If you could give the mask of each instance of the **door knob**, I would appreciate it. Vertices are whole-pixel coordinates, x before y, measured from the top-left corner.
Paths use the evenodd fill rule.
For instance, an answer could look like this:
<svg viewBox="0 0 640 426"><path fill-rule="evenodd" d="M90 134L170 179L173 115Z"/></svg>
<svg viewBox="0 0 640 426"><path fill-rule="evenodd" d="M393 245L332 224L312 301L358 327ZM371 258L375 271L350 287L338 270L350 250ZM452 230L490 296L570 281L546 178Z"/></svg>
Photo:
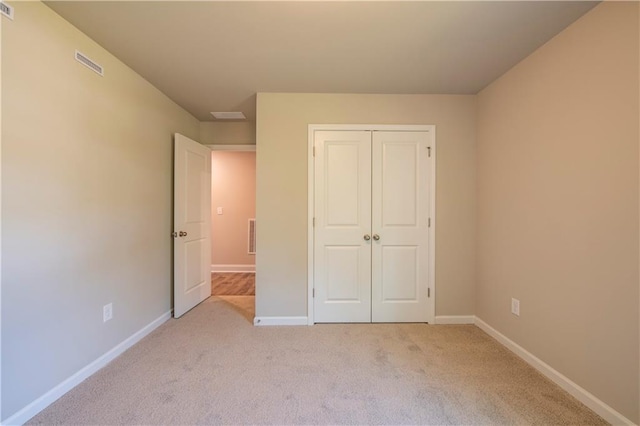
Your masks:
<svg viewBox="0 0 640 426"><path fill-rule="evenodd" d="M187 236L187 232L183 231L180 231L179 234L180 238L181 237Z"/></svg>
<svg viewBox="0 0 640 426"><path fill-rule="evenodd" d="M380 236L378 234L374 234L373 237L374 240L376 241L380 240Z"/></svg>
<svg viewBox="0 0 640 426"><path fill-rule="evenodd" d="M372 238L367 234L365 234L363 238L364 238L365 241L368 241Z"/></svg>

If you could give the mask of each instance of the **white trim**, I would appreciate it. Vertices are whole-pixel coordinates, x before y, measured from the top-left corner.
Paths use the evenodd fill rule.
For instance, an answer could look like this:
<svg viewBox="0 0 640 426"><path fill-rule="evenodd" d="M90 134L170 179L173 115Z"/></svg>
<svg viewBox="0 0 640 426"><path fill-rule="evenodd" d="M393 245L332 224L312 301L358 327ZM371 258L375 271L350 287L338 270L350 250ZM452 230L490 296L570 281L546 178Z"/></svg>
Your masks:
<svg viewBox="0 0 640 426"><path fill-rule="evenodd" d="M314 285L314 217L315 207L314 203L315 173L314 148L314 134L318 127L310 124L308 127L308 191L308 231L307 236L308 246L307 251L308 255L307 264L307 270L308 274L307 281L308 282L307 295L308 302L307 307L307 311L308 325L314 325L314 301L313 297Z"/></svg>
<svg viewBox="0 0 640 426"><path fill-rule="evenodd" d="M307 297L308 301L307 308L307 315L308 325L314 325L314 307L313 300L314 278L314 228L313 223L315 207L314 202L315 181L314 164L314 135L316 131L334 130L339 131L422 131L429 132L431 138L432 156L429 196L429 205L431 221L431 229L429 233L429 281L428 286L431 290L431 296L428 301L430 314L427 319L430 324L435 322L436 279L435 281L436 214L436 125L392 125L360 124L349 125L339 124L308 124L308 222L307 251L308 255L307 262L308 279Z"/></svg>
<svg viewBox="0 0 640 426"><path fill-rule="evenodd" d="M368 124L310 124L308 127L311 136L316 131L393 131L405 131L409 132L422 131L432 132L435 131L435 125L390 125Z"/></svg>
<svg viewBox="0 0 640 426"><path fill-rule="evenodd" d="M254 326L298 326L307 325L308 321L307 317L303 316L293 316L289 317L254 317Z"/></svg>
<svg viewBox="0 0 640 426"><path fill-rule="evenodd" d="M168 311L98 358L35 400L4 421L2 425L22 425L83 381L95 373L135 344L169 319L171 318L171 311Z"/></svg>
<svg viewBox="0 0 640 426"><path fill-rule="evenodd" d="M634 425L634 423L589 392L519 345L501 333L479 318L475 316L475 324L485 332L525 361L541 373L610 423L616 425L620 424L629 425Z"/></svg>
<svg viewBox="0 0 640 426"><path fill-rule="evenodd" d="M448 316L446 315L444 316L435 316L434 320L434 324L475 324L475 316L471 315L452 315Z"/></svg>
<svg viewBox="0 0 640 426"><path fill-rule="evenodd" d="M255 264L236 264L238 265L232 264L220 264L216 265L212 264L211 267L211 272L238 273L255 273Z"/></svg>
<svg viewBox="0 0 640 426"><path fill-rule="evenodd" d="M241 151L252 152L250 151L256 152L256 144L236 145L224 145L206 144L205 146L209 147L213 151Z"/></svg>
<svg viewBox="0 0 640 426"><path fill-rule="evenodd" d="M429 193L429 205L431 222L431 226L429 234L428 251L428 265L429 269L428 286L431 290L431 296L428 301L430 310L430 315L427 322L435 323L436 301L437 290L436 287L436 264L435 259L437 219L436 218L436 168L437 160L436 126L432 126L428 126L431 137L431 159L432 161L430 169L431 171Z"/></svg>

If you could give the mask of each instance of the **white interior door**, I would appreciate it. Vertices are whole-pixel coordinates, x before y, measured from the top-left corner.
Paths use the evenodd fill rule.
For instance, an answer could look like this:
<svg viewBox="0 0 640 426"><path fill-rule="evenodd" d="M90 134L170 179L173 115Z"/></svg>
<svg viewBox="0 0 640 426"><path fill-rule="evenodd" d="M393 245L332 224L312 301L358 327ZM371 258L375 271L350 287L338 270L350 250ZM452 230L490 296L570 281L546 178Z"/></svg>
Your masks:
<svg viewBox="0 0 640 426"><path fill-rule="evenodd" d="M315 135L315 194L314 279L315 287L314 310L315 322L371 322L371 240L364 237L370 234L371 224L371 133L367 131L317 131Z"/></svg>
<svg viewBox="0 0 640 426"><path fill-rule="evenodd" d="M211 249L211 152L209 148L179 134L175 134L174 181L174 317L178 318L211 295L211 276L210 271Z"/></svg>
<svg viewBox="0 0 640 426"><path fill-rule="evenodd" d="M372 152L372 315L372 322L427 322L429 317L428 304L429 254L429 179L431 175L429 158L430 136L428 132L401 132L373 131Z"/></svg>

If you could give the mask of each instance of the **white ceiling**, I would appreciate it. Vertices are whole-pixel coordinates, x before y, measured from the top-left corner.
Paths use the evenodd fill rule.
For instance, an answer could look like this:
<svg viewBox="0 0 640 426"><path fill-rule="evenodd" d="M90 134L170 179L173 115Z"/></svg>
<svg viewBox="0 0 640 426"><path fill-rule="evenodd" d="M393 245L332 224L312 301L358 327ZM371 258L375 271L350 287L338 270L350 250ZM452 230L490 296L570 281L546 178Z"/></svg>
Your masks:
<svg viewBox="0 0 640 426"><path fill-rule="evenodd" d="M536 1L362 2L303 2L121 1L53 1L46 4L123 61L176 102L202 121L214 120L209 111L241 111L251 120L255 119L255 93L260 92L281 92L463 94L475 94L597 4L593 1Z"/></svg>

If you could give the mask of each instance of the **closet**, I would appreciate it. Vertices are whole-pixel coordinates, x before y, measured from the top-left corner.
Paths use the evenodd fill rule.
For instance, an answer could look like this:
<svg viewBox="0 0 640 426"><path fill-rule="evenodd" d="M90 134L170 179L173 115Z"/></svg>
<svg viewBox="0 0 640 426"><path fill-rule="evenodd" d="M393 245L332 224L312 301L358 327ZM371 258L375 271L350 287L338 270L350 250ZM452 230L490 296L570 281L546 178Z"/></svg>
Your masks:
<svg viewBox="0 0 640 426"><path fill-rule="evenodd" d="M314 159L313 230L313 322L427 322L433 315L433 303L429 303L432 291L433 253L429 253L432 216L433 167L434 131L316 130L313 134Z"/></svg>

